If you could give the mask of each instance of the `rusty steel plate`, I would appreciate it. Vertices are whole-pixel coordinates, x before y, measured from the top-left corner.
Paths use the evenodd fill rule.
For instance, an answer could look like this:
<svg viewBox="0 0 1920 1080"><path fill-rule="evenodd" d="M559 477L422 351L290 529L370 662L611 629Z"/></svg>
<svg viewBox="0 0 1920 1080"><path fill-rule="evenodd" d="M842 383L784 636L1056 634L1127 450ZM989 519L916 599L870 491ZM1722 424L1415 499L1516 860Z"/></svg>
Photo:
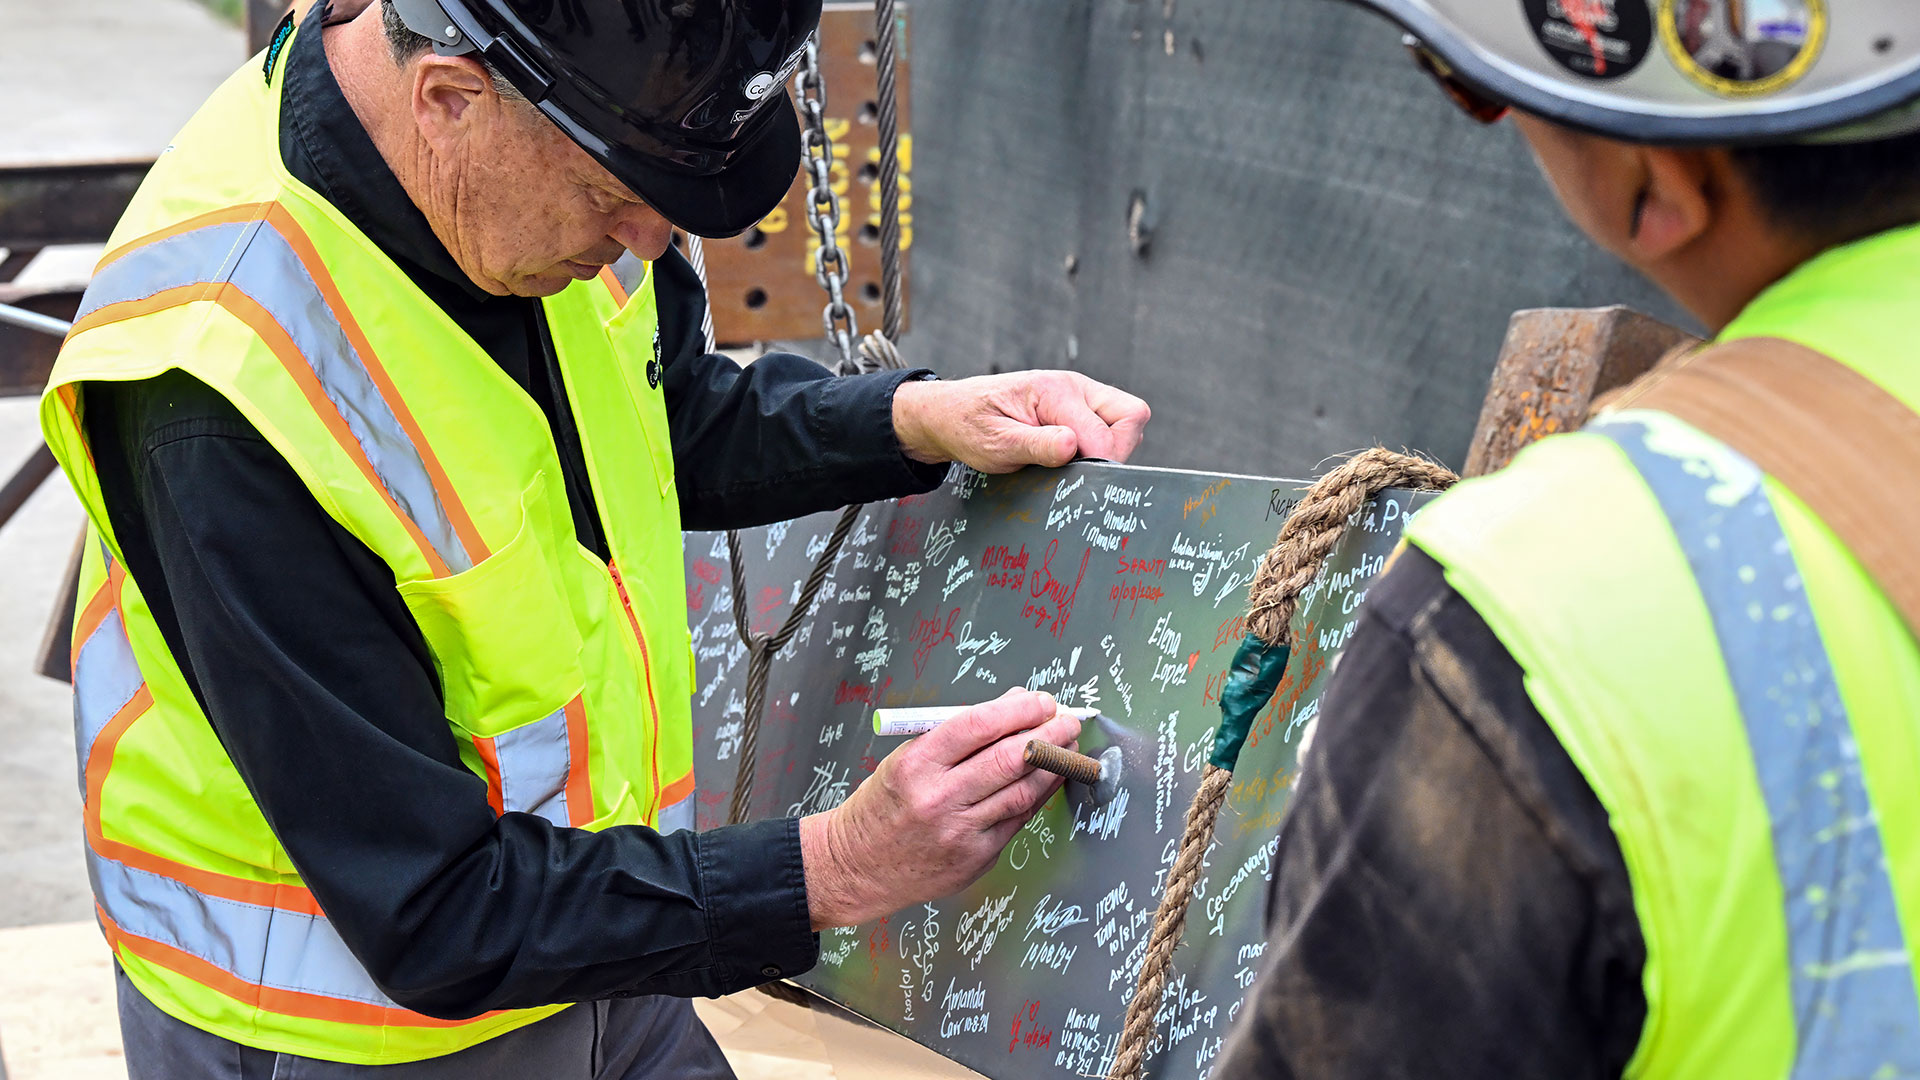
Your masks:
<svg viewBox="0 0 1920 1080"><path fill-rule="evenodd" d="M882 310L880 267L880 204L876 49L872 6L863 2L828 3L822 13L820 65L826 88L826 121L835 156L831 177L842 207L837 242L849 252L850 272L844 293L863 333L879 328ZM741 346L755 341L816 339L823 336L822 313L827 297L814 278L814 240L805 215L806 187L796 161L796 181L778 208L740 237L705 242L711 304L718 343ZM902 286L904 299L908 275L906 255L913 238L907 13L905 4L897 6L897 99L900 139Z"/></svg>

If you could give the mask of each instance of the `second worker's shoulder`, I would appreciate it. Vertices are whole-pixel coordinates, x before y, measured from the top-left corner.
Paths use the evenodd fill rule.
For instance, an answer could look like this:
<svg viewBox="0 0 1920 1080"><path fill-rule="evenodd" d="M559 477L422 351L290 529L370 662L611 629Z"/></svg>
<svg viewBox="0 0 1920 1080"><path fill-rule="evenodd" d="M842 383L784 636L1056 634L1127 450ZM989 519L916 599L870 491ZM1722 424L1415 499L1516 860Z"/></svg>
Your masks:
<svg viewBox="0 0 1920 1080"><path fill-rule="evenodd" d="M1649 555L1671 543L1671 532L1659 502L1618 442L1593 430L1548 438L1532 446L1499 472L1461 483L1418 514L1408 528L1407 539L1448 567L1526 580L1532 586L1550 591L1591 589L1580 584L1641 568ZM1677 452L1712 453L1720 444L1666 416L1638 413L1656 423Z"/></svg>
<svg viewBox="0 0 1920 1080"><path fill-rule="evenodd" d="M1620 442L1597 430L1542 440L1498 473L1463 483L1418 514L1407 530L1407 540L1443 565L1449 583L1477 610L1536 679L1552 668L1554 681L1638 699L1615 684L1637 672L1661 670L1712 636L1688 563L1658 499ZM1726 448L1684 424L1660 414L1631 414L1662 442L1662 453L1693 461L1705 471Z"/></svg>

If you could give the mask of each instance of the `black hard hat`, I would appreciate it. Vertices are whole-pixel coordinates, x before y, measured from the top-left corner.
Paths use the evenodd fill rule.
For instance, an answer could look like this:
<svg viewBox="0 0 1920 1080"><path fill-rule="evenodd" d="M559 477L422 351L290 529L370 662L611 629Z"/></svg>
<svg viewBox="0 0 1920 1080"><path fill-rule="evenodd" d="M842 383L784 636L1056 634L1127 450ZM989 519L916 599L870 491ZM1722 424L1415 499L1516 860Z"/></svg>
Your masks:
<svg viewBox="0 0 1920 1080"><path fill-rule="evenodd" d="M697 236L724 237L741 233L776 207L795 180L800 158L800 127L784 88L819 21L822 0L388 0L409 29L431 39L441 55L477 53L611 173L672 223Z"/></svg>

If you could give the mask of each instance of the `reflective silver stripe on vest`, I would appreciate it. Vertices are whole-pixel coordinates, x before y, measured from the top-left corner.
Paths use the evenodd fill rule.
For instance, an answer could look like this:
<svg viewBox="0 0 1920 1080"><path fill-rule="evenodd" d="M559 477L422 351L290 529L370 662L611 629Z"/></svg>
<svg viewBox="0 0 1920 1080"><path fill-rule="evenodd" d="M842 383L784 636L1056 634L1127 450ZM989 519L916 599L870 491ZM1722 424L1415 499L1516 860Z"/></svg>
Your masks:
<svg viewBox="0 0 1920 1080"><path fill-rule="evenodd" d="M93 745L106 725L138 692L144 681L133 655L118 608L108 613L82 647L74 668L74 713L80 789L84 800L86 792L86 769Z"/></svg>
<svg viewBox="0 0 1920 1080"><path fill-rule="evenodd" d="M228 282L260 304L289 335L396 504L412 520L453 574L472 566L417 449L395 417L311 275L285 238L267 221L207 225L140 247L100 270L82 299L79 319L114 303L143 299L176 287Z"/></svg>
<svg viewBox="0 0 1920 1080"><path fill-rule="evenodd" d="M1587 427L1621 445L1662 506L1706 600L1743 717L1761 790L1771 818L1773 850L1784 895L1792 998L1798 1034L1795 1080L1920 1076L1920 1010L1877 819L1867 792L1850 721L1793 555L1754 465L1731 451L1711 463L1660 449L1644 422L1614 418Z"/></svg>
<svg viewBox="0 0 1920 1080"><path fill-rule="evenodd" d="M689 794L676 803L661 809L657 816L657 831L663 835L682 830L694 830L696 822L696 798Z"/></svg>
<svg viewBox="0 0 1920 1080"><path fill-rule="evenodd" d="M566 712L563 708L531 724L520 726L492 738L500 779L503 810L536 814L561 827L568 827L570 822L565 790L571 763Z"/></svg>
<svg viewBox="0 0 1920 1080"><path fill-rule="evenodd" d="M179 881L125 865L88 851L88 866L96 900L122 932L166 945L194 956L248 984L311 994L397 1009L348 950L326 917L206 895Z"/></svg>
<svg viewBox="0 0 1920 1080"><path fill-rule="evenodd" d="M78 650L73 669L74 691L73 703L79 786L83 803L87 795L86 770L93 746L103 729L138 692L145 681L134 657L117 602ZM101 588L112 588L113 559L103 542L100 546L108 578Z"/></svg>
<svg viewBox="0 0 1920 1080"><path fill-rule="evenodd" d="M113 303L145 299L171 288L225 281L234 263L263 223L258 221L212 224L146 244L98 270L84 294L74 320L79 321Z"/></svg>

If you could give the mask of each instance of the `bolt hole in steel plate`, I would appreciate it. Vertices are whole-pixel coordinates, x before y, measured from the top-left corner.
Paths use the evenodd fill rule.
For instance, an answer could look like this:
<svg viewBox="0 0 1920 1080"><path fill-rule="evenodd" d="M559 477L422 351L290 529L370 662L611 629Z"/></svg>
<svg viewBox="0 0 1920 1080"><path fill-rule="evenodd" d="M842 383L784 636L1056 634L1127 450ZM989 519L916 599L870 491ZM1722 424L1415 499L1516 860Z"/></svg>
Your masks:
<svg viewBox="0 0 1920 1080"><path fill-rule="evenodd" d="M816 282L812 260L814 240L806 219L805 186L796 160L795 183L781 203L738 242L713 243L706 246L710 301L718 344L736 346L758 341L812 341L821 339L821 310L826 300ZM877 109L878 90L872 5L868 0L829 0L822 11L820 68L827 87L825 122L835 150L830 179L843 207L837 241L853 252L850 279L878 279L880 198ZM901 263L906 319L911 320L911 247L914 236L910 94L911 18L905 3L896 6L898 69L896 109L900 133ZM879 329L871 314L862 311L861 331ZM760 289L765 299L753 307L745 302L752 289ZM874 247L854 244L856 235L864 239L871 224Z"/></svg>

